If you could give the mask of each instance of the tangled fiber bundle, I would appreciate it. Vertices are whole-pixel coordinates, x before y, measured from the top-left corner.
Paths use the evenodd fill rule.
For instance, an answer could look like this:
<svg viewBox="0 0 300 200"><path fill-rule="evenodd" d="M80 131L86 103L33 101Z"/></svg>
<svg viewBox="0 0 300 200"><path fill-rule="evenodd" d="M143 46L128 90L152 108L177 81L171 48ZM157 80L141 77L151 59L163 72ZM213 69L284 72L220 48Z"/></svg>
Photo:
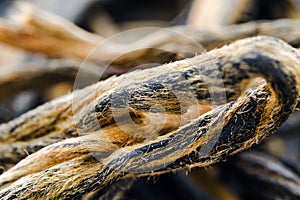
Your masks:
<svg viewBox="0 0 300 200"><path fill-rule="evenodd" d="M207 166L225 159L229 156L258 144L280 127L295 109L300 91L300 61L298 51L279 39L265 36L260 36L237 41L229 45L195 57L149 69L141 70L108 79L62 97L39 107L6 124L0 125L1 164L5 167L16 164L0 176L0 198L9 199L32 199L46 196L50 199L78 199L95 190L103 194L115 192L112 186L120 181L142 176L151 176L171 171L184 170L199 166ZM30 151L27 157L23 149ZM74 122L72 113L76 115Z"/></svg>

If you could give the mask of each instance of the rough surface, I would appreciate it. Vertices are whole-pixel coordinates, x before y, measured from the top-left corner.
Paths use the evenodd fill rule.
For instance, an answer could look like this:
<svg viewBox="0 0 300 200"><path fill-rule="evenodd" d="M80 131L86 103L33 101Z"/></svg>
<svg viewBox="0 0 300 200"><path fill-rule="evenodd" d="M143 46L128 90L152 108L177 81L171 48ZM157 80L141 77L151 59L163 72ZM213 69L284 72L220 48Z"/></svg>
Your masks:
<svg viewBox="0 0 300 200"><path fill-rule="evenodd" d="M4 149L4 141L11 146L17 145L15 149L5 152L0 157L17 161L20 149L29 147L39 141L46 147L30 155L0 176L0 198L11 199L33 199L45 197L52 199L78 199L91 191L104 189L117 180L137 176L155 175L161 173L199 166L207 166L261 142L281 125L293 111L298 99L300 88L299 57L296 50L279 39L267 37L256 37L235 42L230 45L193 58L150 69L137 71L109 79L46 104L9 123L0 126L0 147ZM181 117L188 113L190 106L197 105L199 109L209 103L211 112L200 112L184 121ZM148 127L161 127L160 131L150 137L139 132L140 125ZM266 79L263 84L247 90L247 85L258 76ZM148 116L157 116L164 115L167 121L167 125L161 121L148 122ZM163 105L164 110L159 109L149 110L155 104ZM50 139L62 140L58 142L51 145ZM134 124L124 116L129 113ZM75 115L75 124L72 123L72 110ZM71 132L70 138L63 140ZM177 116L179 121L172 121ZM128 107L128 113L123 110ZM8 162L2 160L2 165ZM224 99L223 94L229 97Z"/></svg>

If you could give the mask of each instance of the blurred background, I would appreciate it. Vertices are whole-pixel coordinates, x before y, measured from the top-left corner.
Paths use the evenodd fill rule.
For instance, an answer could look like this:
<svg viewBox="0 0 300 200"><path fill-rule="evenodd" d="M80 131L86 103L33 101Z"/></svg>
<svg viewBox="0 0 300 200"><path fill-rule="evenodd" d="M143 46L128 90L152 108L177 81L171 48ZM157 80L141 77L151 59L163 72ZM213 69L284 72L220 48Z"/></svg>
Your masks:
<svg viewBox="0 0 300 200"><path fill-rule="evenodd" d="M251 22L262 21L270 21L282 19L300 20L300 0L182 0L63 0L26 0L41 9L53 13L70 21L88 32L94 33L102 37L107 38L123 31L141 27L155 27L188 26L198 31L207 32L211 31L217 32L224 27ZM280 130L265 143L255 147L250 156L247 154L235 156L229 160L204 169L194 169L187 173L170 173L156 177L139 179L133 183L131 188L124 193L124 199L150 200L167 199L257 199L299 199L299 197L284 186L267 178L275 174L278 179L283 172L290 173L299 184L300 162L300 115L298 110L293 115ZM19 49L0 42L0 84L3 90L0 94L0 122L4 123L35 107L72 91L73 87L74 76L64 74L60 76L55 73L51 75L51 80L46 87L39 86L39 81L34 82L35 87L31 87L29 79L20 84L24 85L28 83L28 87L14 91L9 89L14 84L11 80L17 80L14 75L20 73L31 73L49 63L54 66L61 64L57 60L53 61L52 57ZM14 13L19 11L14 7L16 0L0 0L0 17L7 20ZM272 171L272 167L278 168L276 172ZM293 43L294 47L299 47L297 43ZM290 34L284 30L281 30L285 34ZM300 25L299 27L299 40L300 38ZM112 71L110 75L116 73Z"/></svg>

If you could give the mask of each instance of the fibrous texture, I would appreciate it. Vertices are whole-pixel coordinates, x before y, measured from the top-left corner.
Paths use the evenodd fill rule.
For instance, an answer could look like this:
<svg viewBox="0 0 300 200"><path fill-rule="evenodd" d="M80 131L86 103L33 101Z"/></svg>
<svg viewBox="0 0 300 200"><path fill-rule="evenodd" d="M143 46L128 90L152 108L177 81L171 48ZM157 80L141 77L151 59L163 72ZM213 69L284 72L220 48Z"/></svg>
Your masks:
<svg viewBox="0 0 300 200"><path fill-rule="evenodd" d="M187 170L193 167L211 165L262 141L277 129L289 116L295 108L300 90L300 62L297 50L280 40L274 38L261 36L238 41L226 46L195 57L149 69L141 70L110 78L41 106L6 124L0 125L0 142L2 165L13 164L25 158L0 176L0 197L8 199L32 199L46 196L50 199L73 198L78 199L92 191L97 190L103 193L116 181L139 176L149 176L176 170ZM26 152L33 153L26 157Z"/></svg>

